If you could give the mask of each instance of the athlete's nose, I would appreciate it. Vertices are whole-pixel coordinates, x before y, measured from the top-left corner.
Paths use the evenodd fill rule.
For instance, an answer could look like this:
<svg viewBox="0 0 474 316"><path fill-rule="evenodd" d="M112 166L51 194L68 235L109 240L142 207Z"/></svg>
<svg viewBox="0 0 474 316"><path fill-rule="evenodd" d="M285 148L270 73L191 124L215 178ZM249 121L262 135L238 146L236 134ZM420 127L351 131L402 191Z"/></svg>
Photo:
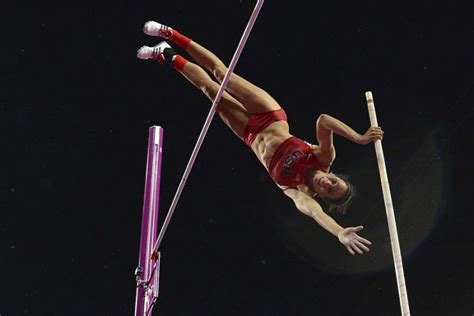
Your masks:
<svg viewBox="0 0 474 316"><path fill-rule="evenodd" d="M325 184L327 186L331 186L331 181L327 178L323 178L323 184Z"/></svg>

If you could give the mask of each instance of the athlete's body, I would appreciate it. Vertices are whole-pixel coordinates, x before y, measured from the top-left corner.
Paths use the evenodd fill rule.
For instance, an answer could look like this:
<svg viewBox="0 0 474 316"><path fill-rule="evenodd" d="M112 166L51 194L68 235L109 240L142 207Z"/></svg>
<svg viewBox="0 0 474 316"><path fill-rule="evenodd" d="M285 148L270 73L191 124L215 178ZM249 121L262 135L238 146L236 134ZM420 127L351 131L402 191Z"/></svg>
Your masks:
<svg viewBox="0 0 474 316"><path fill-rule="evenodd" d="M336 154L333 142L333 132L359 144L365 144L382 138L383 131L379 128L369 128L367 132L361 135L344 123L326 114L320 115L316 123L316 135L319 145L311 145L302 141L290 134L285 112L275 100L265 91L237 75L232 74L217 109L218 114L234 133L249 146L274 180L294 202L298 210L314 219L318 224L337 237L351 254L369 251L370 242L356 234L363 226L343 228L324 212L318 202L313 197L317 195L336 205L347 206L352 196L352 187L345 179L328 172ZM149 35L162 37L172 41L186 51L198 64L189 62L173 50L168 43L163 42L153 47L143 46L138 52L137 56L142 59L156 58L161 62L167 61L213 102L219 89L220 85L213 80L203 68L210 72L221 83L227 70L223 62L207 49L177 31L151 20L144 25L144 32Z"/></svg>

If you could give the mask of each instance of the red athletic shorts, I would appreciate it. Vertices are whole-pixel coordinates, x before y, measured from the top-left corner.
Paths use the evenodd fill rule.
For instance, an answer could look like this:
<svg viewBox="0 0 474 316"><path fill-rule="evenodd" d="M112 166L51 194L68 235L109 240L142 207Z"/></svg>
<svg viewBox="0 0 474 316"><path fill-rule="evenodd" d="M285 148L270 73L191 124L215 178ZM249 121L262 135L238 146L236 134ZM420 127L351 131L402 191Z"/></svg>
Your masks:
<svg viewBox="0 0 474 316"><path fill-rule="evenodd" d="M250 147L258 134L271 124L275 122L283 120L283 121L287 121L287 116L283 109L281 108L278 110L261 113L253 114L249 117L244 133L244 142Z"/></svg>

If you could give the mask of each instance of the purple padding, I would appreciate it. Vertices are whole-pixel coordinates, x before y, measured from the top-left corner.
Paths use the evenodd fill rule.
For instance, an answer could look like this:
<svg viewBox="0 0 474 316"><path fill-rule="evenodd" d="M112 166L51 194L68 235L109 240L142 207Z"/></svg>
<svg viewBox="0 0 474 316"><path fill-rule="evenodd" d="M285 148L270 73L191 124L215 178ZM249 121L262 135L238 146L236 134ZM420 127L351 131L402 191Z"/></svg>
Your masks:
<svg viewBox="0 0 474 316"><path fill-rule="evenodd" d="M152 126L149 131L148 149L146 171L143 211L141 230L140 246L139 261L138 265L142 268L142 273L140 279L144 281L152 281L148 284L153 288L155 287L154 280L150 280L155 269L155 264L159 265L159 261L154 262L150 258L157 236L158 214L162 155L163 129L158 126ZM137 285L135 305L135 316L144 316L154 299L154 289L147 290L145 287Z"/></svg>

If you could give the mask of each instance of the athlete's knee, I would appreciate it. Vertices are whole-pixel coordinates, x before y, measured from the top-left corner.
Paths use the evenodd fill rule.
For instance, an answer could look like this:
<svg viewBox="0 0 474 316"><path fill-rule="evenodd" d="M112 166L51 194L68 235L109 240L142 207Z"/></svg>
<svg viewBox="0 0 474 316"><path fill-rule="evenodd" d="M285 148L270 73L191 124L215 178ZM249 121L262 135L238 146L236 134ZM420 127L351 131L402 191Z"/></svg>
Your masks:
<svg viewBox="0 0 474 316"><path fill-rule="evenodd" d="M202 86L201 90L202 90L205 95L206 95L213 103L218 93L220 86L220 85L212 81L211 81ZM219 103L216 107L216 112L220 113L222 108L221 107L221 102L219 102Z"/></svg>
<svg viewBox="0 0 474 316"><path fill-rule="evenodd" d="M227 71L227 67L226 67L223 65L215 65L212 70L212 72L215 78L220 82L222 82Z"/></svg>
<svg viewBox="0 0 474 316"><path fill-rule="evenodd" d="M219 87L219 85L218 84L214 82L209 80L210 81L202 82L202 83L200 88L207 97L213 101L217 95Z"/></svg>

